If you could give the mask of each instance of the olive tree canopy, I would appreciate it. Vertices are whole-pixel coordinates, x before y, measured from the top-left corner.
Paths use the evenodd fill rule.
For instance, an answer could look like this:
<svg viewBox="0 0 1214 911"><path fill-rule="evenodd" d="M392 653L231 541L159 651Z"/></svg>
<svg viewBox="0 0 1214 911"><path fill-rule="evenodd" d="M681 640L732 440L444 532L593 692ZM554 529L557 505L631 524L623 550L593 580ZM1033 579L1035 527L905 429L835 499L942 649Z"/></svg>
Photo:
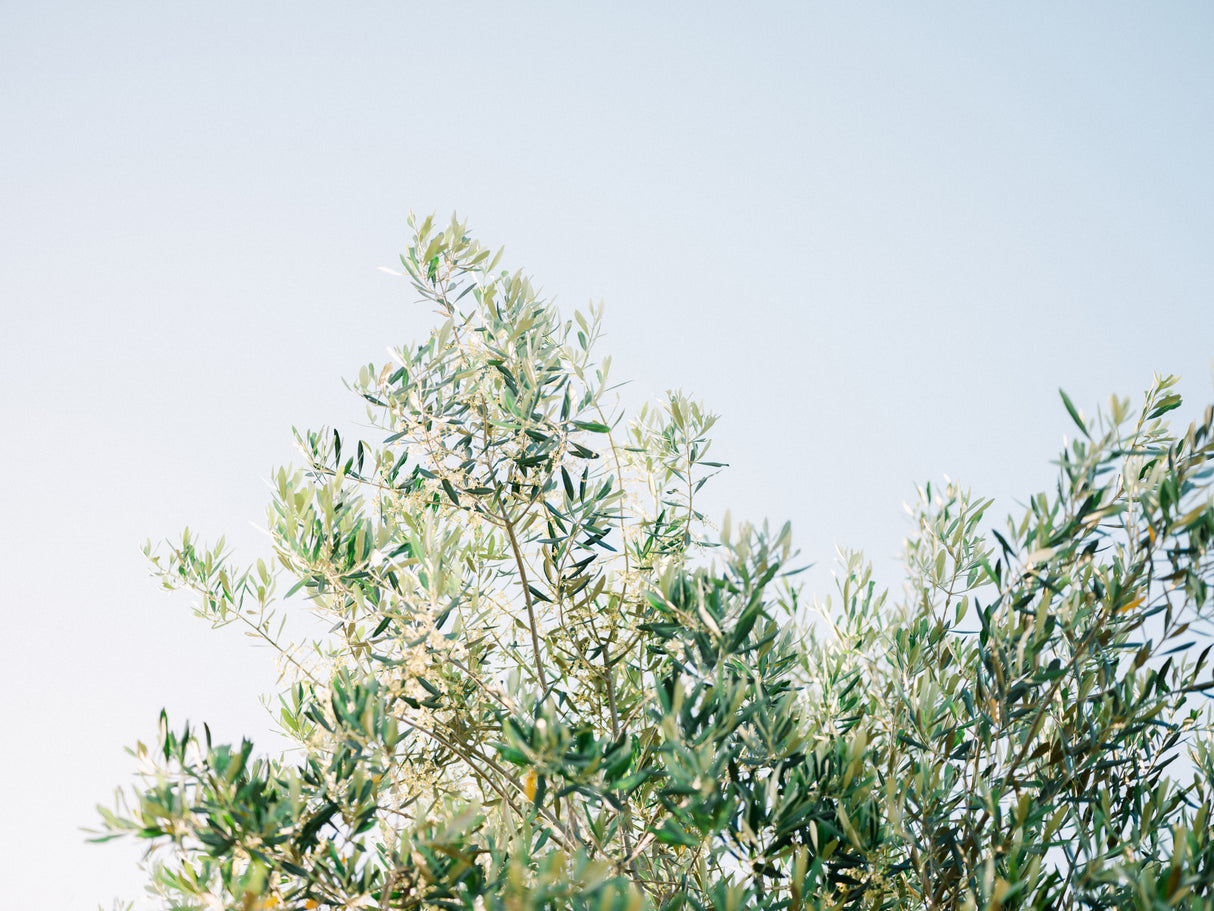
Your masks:
<svg viewBox="0 0 1214 911"><path fill-rule="evenodd" d="M1210 908L1214 899L1209 636L1213 533L1214 414L1179 434L1164 419L1179 403L1172 378L1158 380L1138 407L1120 398L1089 420L1062 396L1079 433L1060 458L1057 489L1031 497L1024 513L989 531L988 502L951 483L919 490L902 591L887 596L860 554L844 555L834 598L806 604L796 584L790 531L706 521L696 495L721 465L708 459L713 414L678 392L630 417L612 403L597 308L566 319L455 222L440 228L429 217L413 225L403 270L439 321L422 345L398 349L391 364L361 368L354 389L367 403L374 439L346 440L335 431L297 432L302 467L278 469L267 516L274 552L247 569L187 533L151 561L166 586L194 590L199 615L216 626L240 625L275 649L282 671L277 723L298 748L278 758L211 741L209 730L162 721L154 742L137 745L139 783L102 814L101 840L128 834L148 840L152 888L169 908L240 909L744 909ZM279 593L325 618L328 633L296 645L282 638Z"/></svg>

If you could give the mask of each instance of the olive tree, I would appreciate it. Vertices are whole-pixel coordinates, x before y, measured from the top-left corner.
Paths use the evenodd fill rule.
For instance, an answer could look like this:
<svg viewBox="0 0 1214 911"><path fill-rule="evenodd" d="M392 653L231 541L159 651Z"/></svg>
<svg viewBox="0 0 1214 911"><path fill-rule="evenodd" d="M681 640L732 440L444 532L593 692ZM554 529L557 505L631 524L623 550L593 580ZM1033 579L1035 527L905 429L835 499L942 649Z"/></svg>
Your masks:
<svg viewBox="0 0 1214 911"><path fill-rule="evenodd" d="M439 319L426 341L360 370L353 390L365 400L374 439L353 441L332 430L296 433L302 466L277 470L267 517L274 553L244 569L187 533L150 560L166 587L193 590L199 615L216 626L240 625L276 650L282 674L275 721L298 748L277 758L212 741L209 730L162 721L155 741L137 747L139 783L102 812L101 840L130 834L148 840L152 888L170 908L718 909L1210 908L1214 893L1214 845L1208 833L1214 761L1205 693L1214 687L1205 643L1214 540L1214 414L1177 435L1164 416L1179 404L1172 378L1157 381L1139 408L1120 398L1091 420L1062 397L1080 433L1059 459L1059 485L997 531L983 524L990 504L954 484L922 488L905 551L906 585L890 597L859 554L844 555L835 598L806 603L796 583L790 531L706 521L696 495L721 465L708 459L713 415L680 393L628 417L613 403L597 308L566 319L455 221L444 227L414 219L403 272ZM283 639L281 612L301 604L325 619L325 632L298 646Z"/></svg>

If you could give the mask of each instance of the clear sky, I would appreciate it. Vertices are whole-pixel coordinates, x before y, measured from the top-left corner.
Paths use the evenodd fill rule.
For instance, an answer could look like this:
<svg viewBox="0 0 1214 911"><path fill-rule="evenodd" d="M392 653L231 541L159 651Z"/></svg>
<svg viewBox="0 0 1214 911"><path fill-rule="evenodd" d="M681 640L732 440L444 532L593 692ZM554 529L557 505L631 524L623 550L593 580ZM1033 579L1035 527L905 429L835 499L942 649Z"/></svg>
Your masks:
<svg viewBox="0 0 1214 911"><path fill-rule="evenodd" d="M1070 428L1057 387L1089 413L1113 392L1139 397L1155 371L1183 373L1188 418L1214 397L1214 7L1206 3L554 3L74 2L11 0L0 5L0 408L4 522L0 523L3 819L0 858L6 908L77 909L141 893L134 846L85 847L80 830L134 769L122 747L155 737L157 712L210 724L218 739L269 739L258 696L274 684L273 660L231 630L215 634L149 580L137 545L190 526L211 538L226 531L240 555L258 556L270 467L292 460L290 428L353 423L362 411L340 380L425 332L432 318L401 280L383 274L403 248L407 212L455 211L569 309L604 298L610 353L627 402L681 386L721 413L716 454L734 466L715 481L709 508L741 518L792 520L815 590L826 593L834 545L863 546L891 586L913 485L948 473L1009 508L1053 481L1051 462Z"/></svg>

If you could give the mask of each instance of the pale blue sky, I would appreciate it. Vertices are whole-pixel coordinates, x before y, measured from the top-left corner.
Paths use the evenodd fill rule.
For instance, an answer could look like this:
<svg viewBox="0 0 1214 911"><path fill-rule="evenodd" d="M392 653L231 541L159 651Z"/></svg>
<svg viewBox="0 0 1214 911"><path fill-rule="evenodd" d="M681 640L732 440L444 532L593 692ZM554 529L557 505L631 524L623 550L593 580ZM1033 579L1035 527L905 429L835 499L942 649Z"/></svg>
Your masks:
<svg viewBox="0 0 1214 911"><path fill-rule="evenodd" d="M717 454L734 465L716 481L710 508L742 518L792 520L816 589L825 591L834 544L864 546L893 586L905 501L916 483L951 474L1001 502L1047 487L1068 420L1056 397L1060 385L1088 412L1113 392L1139 396L1155 371L1183 373L1190 414L1214 398L1214 8L1205 3L879 3L631 4L11 2L0 8L0 370L6 517L0 528L4 735L0 775L8 787L0 846L8 906L83 909L141 889L132 847L83 847L78 829L133 769L122 747L154 735L157 712L210 723L220 739L262 734L268 726L255 697L274 682L270 656L206 628L147 579L137 543L191 525L211 537L227 530L242 554L256 555L270 466L292 459L289 428L356 420L362 411L339 380L427 330L430 314L378 267L396 262L408 210L458 212L569 309L603 297L613 369L633 402L682 386L722 413Z"/></svg>

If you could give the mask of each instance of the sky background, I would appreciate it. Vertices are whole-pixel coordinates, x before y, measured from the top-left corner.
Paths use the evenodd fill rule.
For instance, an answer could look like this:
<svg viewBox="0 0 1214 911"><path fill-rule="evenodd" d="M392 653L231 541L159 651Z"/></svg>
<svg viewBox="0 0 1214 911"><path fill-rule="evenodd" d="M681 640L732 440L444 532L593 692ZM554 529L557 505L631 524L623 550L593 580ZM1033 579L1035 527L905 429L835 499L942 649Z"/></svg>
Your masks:
<svg viewBox="0 0 1214 911"><path fill-rule="evenodd" d="M1061 385L1087 414L1114 392L1139 398L1155 372L1183 374L1184 421L1214 399L1214 6L1203 3L561 3L5 2L0 6L0 411L4 519L1 523L0 778L5 784L0 866L6 908L83 909L141 895L137 845L86 846L81 830L135 768L124 747L153 738L162 706L176 723L209 721L217 739L274 743L257 696L274 686L273 659L231 630L214 633L149 578L138 545L191 527L211 539L226 531L239 557L258 557L270 468L293 460L290 427L353 426L363 411L340 381L426 332L434 319L403 281L384 274L405 247L407 212L458 214L570 311L592 299L606 301L606 341L626 404L681 386L720 413L715 454L733 466L705 490L710 514L793 522L812 590L825 595L835 545L864 547L888 585L899 586L896 558L915 484L949 475L998 500L1000 514L1053 482L1052 461L1072 427L1056 393Z"/></svg>

